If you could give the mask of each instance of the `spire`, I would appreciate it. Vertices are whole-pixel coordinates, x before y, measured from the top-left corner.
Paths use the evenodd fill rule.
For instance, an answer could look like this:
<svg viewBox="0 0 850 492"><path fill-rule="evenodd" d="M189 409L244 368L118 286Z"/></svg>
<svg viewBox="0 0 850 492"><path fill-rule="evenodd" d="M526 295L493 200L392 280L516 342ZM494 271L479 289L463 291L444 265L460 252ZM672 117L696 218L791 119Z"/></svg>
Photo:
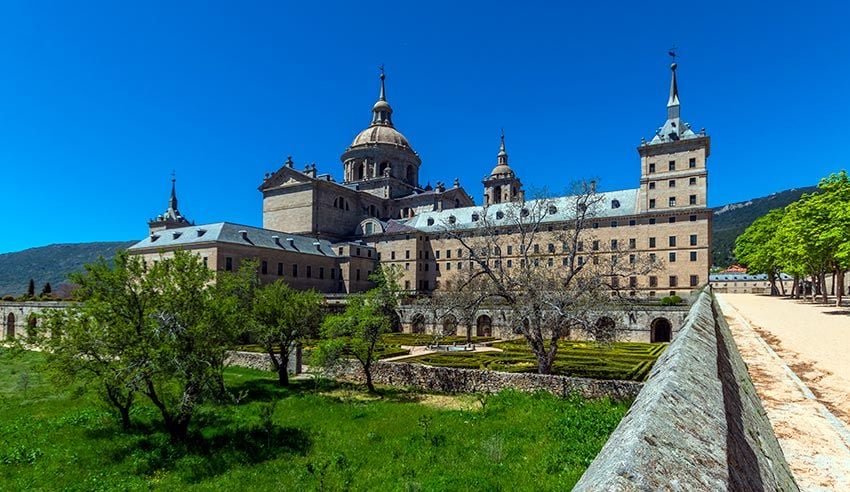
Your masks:
<svg viewBox="0 0 850 492"><path fill-rule="evenodd" d="M500 147L498 155L498 165L508 165L508 155L506 152L505 139L504 130L502 129L500 140Z"/></svg>
<svg viewBox="0 0 850 492"><path fill-rule="evenodd" d="M174 171L172 173L172 185L171 194L169 202L169 211L178 211L178 202L176 194L176 175Z"/></svg>
<svg viewBox="0 0 850 492"><path fill-rule="evenodd" d="M680 105L678 93L677 78L676 73L677 65L675 62L671 64L671 79L670 92L667 105L668 120L678 119L680 116Z"/></svg>
<svg viewBox="0 0 850 492"><path fill-rule="evenodd" d="M373 115L371 125L376 125L393 126L391 118L392 110L386 99L385 78L384 66L380 65L380 91L378 100L374 105L372 109Z"/></svg>

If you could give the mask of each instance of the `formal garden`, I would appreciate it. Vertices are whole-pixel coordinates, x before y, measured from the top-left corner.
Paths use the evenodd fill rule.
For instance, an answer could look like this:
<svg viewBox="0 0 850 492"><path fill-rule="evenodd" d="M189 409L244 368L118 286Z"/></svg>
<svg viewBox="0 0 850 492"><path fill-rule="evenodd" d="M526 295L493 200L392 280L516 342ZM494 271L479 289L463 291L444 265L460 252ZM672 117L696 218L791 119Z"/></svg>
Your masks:
<svg viewBox="0 0 850 492"><path fill-rule="evenodd" d="M148 403L140 403L131 409L132 426L125 430L94 388L81 383L57 387L46 377L42 353L24 352L17 355L0 351L0 464L0 482L5 490L245 490L435 490L458 489L497 490L568 490L579 478L628 409L629 402L595 401L507 391L496 395L430 395L379 386L380 395L370 396L358 387L319 380L292 381L289 387L279 386L275 374L231 367L224 374L230 398L201 404L185 441L173 441L162 427L159 411Z"/></svg>

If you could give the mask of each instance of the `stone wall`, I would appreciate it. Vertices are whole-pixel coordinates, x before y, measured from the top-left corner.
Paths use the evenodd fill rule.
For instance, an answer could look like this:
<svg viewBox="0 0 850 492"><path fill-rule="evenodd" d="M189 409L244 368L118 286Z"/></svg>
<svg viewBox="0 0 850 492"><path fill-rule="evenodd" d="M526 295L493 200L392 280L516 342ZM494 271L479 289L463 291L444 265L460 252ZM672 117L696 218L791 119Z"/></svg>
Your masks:
<svg viewBox="0 0 850 492"><path fill-rule="evenodd" d="M273 371L275 370L271 362L269 355L265 353L238 351L230 351L225 361L225 366L236 366L265 371ZM300 347L292 351L289 358L288 371L291 374L300 374L302 370L301 350Z"/></svg>
<svg viewBox="0 0 850 492"><path fill-rule="evenodd" d="M47 310L63 309L67 308L71 303L63 301L0 301L0 340L24 336L32 323L40 327L41 320L37 317Z"/></svg>
<svg viewBox="0 0 850 492"><path fill-rule="evenodd" d="M617 399L628 399L636 397L642 388L642 383L629 381L605 380L525 373L512 373L482 370L426 366L418 364L395 362L377 362L373 369L373 379L374 383L402 387L409 387L431 392L458 393L472 393L476 392L495 393L505 389L515 389L521 391L547 391L559 396L567 396L574 392L586 398L594 398L609 397ZM346 361L337 367L330 375L340 379L358 382L365 380L361 365L355 361Z"/></svg>
<svg viewBox="0 0 850 492"><path fill-rule="evenodd" d="M629 411L573 490L580 491L618 490L798 490L791 473L735 344L710 289L706 288L694 304L679 335L656 362L644 387Z"/></svg>

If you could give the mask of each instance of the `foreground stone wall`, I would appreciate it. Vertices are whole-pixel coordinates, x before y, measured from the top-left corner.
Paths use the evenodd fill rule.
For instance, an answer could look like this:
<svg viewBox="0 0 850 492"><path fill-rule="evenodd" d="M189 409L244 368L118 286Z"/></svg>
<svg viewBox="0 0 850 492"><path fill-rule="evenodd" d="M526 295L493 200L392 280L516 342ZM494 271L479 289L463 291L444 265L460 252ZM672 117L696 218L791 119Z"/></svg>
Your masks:
<svg viewBox="0 0 850 492"><path fill-rule="evenodd" d="M275 370L268 354L263 353L239 351L230 351L225 361L225 366L236 366L265 371L275 371ZM302 371L301 350L300 347L293 350L290 355L288 366L288 372L291 374L300 374Z"/></svg>
<svg viewBox="0 0 850 492"><path fill-rule="evenodd" d="M458 393L495 393L505 389L513 389L530 392L539 391L547 391L559 396L567 396L574 392L586 398L610 397L617 399L630 399L636 397L642 387L642 383L629 381L601 380L529 373L512 373L482 370L438 367L396 362L377 362L373 369L373 379L374 383L402 387L409 387L431 392ZM361 382L365 380L361 365L355 361L346 361L331 372L330 376L349 381Z"/></svg>
<svg viewBox="0 0 850 492"><path fill-rule="evenodd" d="M692 307L685 325L679 335L656 362L644 387L628 413L575 487L576 491L631 490L773 490L792 491L798 489L725 321L710 290L706 288Z"/></svg>

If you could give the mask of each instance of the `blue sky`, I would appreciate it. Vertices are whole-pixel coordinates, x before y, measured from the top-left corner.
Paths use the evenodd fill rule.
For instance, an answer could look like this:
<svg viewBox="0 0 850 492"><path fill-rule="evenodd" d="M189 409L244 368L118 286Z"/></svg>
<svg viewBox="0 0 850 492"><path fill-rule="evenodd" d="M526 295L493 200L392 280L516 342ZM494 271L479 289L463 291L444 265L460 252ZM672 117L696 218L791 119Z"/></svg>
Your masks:
<svg viewBox="0 0 850 492"><path fill-rule="evenodd" d="M603 191L637 187L639 173L638 143L663 123L669 83L668 47L680 47L679 80L683 119L712 135L709 202L713 206L816 183L820 177L850 166L850 35L848 2L746 4L710 2L593 2L556 6L551 2L226 2L6 2L0 5L0 208L4 213L0 253L54 243L143 238L147 220L166 208L171 170L176 169L182 212L199 223L225 220L261 226L260 179L292 155L298 167L314 161L320 170L342 177L339 156L368 121L378 91L377 66L386 64L388 98L394 109L394 121L423 159L421 182L452 181L456 176L480 204L483 177L495 164L500 128L504 127L512 165L527 187L544 186L559 192L575 179L599 177Z"/></svg>

